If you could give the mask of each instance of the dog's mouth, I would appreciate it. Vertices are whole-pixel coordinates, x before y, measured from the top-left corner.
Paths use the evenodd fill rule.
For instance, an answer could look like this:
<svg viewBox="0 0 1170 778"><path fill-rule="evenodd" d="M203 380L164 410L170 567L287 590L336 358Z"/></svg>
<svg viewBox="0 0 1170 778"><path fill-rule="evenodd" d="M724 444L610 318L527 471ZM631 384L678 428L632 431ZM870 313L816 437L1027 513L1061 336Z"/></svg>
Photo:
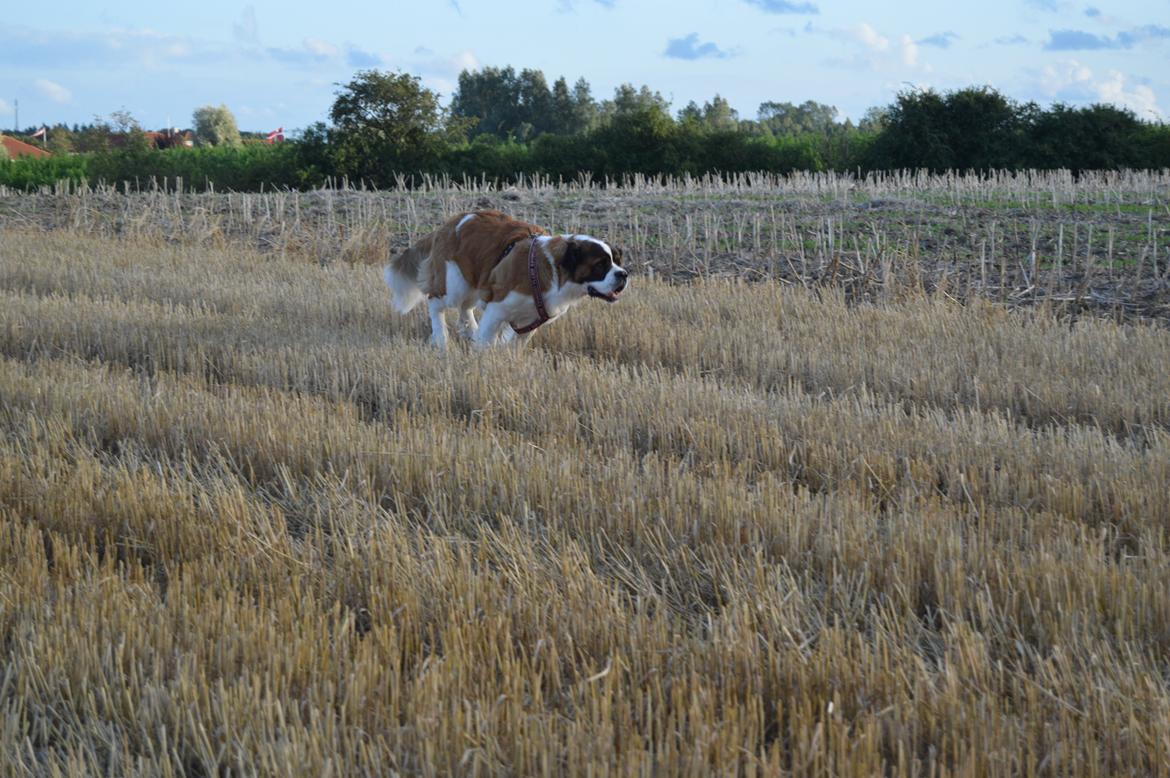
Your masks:
<svg viewBox="0 0 1170 778"><path fill-rule="evenodd" d="M601 292L591 285L586 286L589 296L604 300L611 303L618 301L620 291L613 291L606 293Z"/></svg>

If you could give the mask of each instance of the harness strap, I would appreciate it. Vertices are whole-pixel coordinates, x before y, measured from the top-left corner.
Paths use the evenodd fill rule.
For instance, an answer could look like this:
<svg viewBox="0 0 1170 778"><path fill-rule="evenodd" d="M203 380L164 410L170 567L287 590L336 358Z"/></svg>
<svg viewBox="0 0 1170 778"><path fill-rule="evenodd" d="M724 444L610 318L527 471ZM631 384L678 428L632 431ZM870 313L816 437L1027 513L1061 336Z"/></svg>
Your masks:
<svg viewBox="0 0 1170 778"><path fill-rule="evenodd" d="M536 236L532 236L530 240L530 246L528 258L528 269L534 304L537 310L538 318L533 322L522 327L518 327L513 323L509 323L517 334L523 334L533 331L551 319L545 306L543 295L540 288L536 258Z"/></svg>

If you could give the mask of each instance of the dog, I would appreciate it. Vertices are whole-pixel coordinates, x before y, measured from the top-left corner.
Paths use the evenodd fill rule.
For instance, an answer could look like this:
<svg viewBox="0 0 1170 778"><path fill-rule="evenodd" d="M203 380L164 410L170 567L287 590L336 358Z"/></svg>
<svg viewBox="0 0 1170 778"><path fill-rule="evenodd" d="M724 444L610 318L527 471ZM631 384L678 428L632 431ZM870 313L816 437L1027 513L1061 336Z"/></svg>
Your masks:
<svg viewBox="0 0 1170 778"><path fill-rule="evenodd" d="M431 342L441 350L448 344L447 310L457 310L460 331L480 348L502 341L526 342L536 328L564 314L570 307L589 296L615 303L628 283L628 273L621 265L621 251L594 237L577 234L548 235L542 228L491 209L460 213L391 259L382 274L392 294L391 303L395 310L404 315L426 298L432 327ZM477 325L474 308L483 305L482 320Z"/></svg>

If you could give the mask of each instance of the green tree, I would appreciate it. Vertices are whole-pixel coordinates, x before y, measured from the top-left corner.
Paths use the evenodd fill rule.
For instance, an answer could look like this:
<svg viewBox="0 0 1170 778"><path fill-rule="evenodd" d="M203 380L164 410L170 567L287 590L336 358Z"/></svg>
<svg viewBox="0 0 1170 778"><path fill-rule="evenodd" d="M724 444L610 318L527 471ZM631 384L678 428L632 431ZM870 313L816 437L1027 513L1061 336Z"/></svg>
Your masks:
<svg viewBox="0 0 1170 778"><path fill-rule="evenodd" d="M74 135L65 124L58 124L48 129L47 149L54 154L67 154L74 151Z"/></svg>
<svg viewBox="0 0 1170 778"><path fill-rule="evenodd" d="M858 129L864 132L869 132L876 133L885 129L889 121L889 111L888 107L882 106L875 106L867 109L858 124Z"/></svg>
<svg viewBox="0 0 1170 778"><path fill-rule="evenodd" d="M971 87L942 94L929 89L901 93L886 114L886 123L870 149L870 166L881 168L928 168L935 171L953 170L983 170L1014 167L1021 163L1028 132L1028 108L1015 103L989 87Z"/></svg>
<svg viewBox="0 0 1170 778"><path fill-rule="evenodd" d="M937 171L953 168L953 155L949 145L950 137L945 97L932 89L901 92L888 110L886 125L870 149L869 166L880 169L927 168Z"/></svg>
<svg viewBox="0 0 1170 778"><path fill-rule="evenodd" d="M606 100L601 104L599 113L601 122L607 123L624 116L644 116L649 111L667 115L669 121L669 102L660 93L650 90L648 86L643 85L640 89L636 89L633 85L626 83L615 88L613 100Z"/></svg>
<svg viewBox="0 0 1170 778"><path fill-rule="evenodd" d="M951 166L960 170L985 170L1013 167L1018 164L1023 144L1021 113L1018 105L990 87L970 87L948 93L945 98L948 145L951 151Z"/></svg>
<svg viewBox="0 0 1170 778"><path fill-rule="evenodd" d="M318 187L334 169L334 163L330 141L330 128L323 122L318 121L297 133L289 145L294 148L296 161L295 167L300 187Z"/></svg>
<svg viewBox="0 0 1170 778"><path fill-rule="evenodd" d="M575 126L575 105L572 93L563 75L554 82L552 90L552 101L551 126L549 131L559 134L571 134L579 130Z"/></svg>
<svg viewBox="0 0 1170 778"><path fill-rule="evenodd" d="M77 134L74 144L77 151L97 153L102 153L117 149L132 153L143 153L149 149L141 124L125 108L113 112L107 117L95 116L93 123Z"/></svg>
<svg viewBox="0 0 1170 778"><path fill-rule="evenodd" d="M458 87L451 104L451 115L478 120L471 133L473 137L486 134L506 139L527 140L548 132L575 132L584 120L576 94L570 91L564 77L558 79L551 91L542 70L524 69L518 75L512 67L500 68L487 67L479 71L464 71L460 74Z"/></svg>
<svg viewBox="0 0 1170 778"><path fill-rule="evenodd" d="M192 120L197 141L201 145L221 146L242 146L241 138L235 117L224 104L218 106L206 105L196 109L193 114Z"/></svg>
<svg viewBox="0 0 1170 778"><path fill-rule="evenodd" d="M1123 167L1158 167L1159 155L1149 153L1155 148L1147 142L1152 136L1139 119L1129 110L1102 104L1078 108L1057 103L1049 111L1038 112L1031 121L1029 165L1040 168L1068 168L1073 170L1112 169Z"/></svg>
<svg viewBox="0 0 1170 778"><path fill-rule="evenodd" d="M453 96L450 110L453 116L476 121L470 135L490 134L503 138L514 136L523 120L520 114L520 80L511 66L503 68L486 67L479 71L462 71L459 76L457 89Z"/></svg>
<svg viewBox="0 0 1170 778"><path fill-rule="evenodd" d="M127 109L123 108L110 113L108 123L112 127L113 131L124 134L128 134L135 131L142 131L141 124Z"/></svg>
<svg viewBox="0 0 1170 778"><path fill-rule="evenodd" d="M551 130L553 126L553 97L544 75L540 70L524 69L518 79L519 113L520 125L517 129L516 137L522 141Z"/></svg>
<svg viewBox="0 0 1170 778"><path fill-rule="evenodd" d="M597 125L597 105L592 96L589 83L583 78L579 78L571 88L564 77L560 77L554 84L552 90L551 121L548 125L546 132L567 135L574 135L588 132Z"/></svg>
<svg viewBox="0 0 1170 778"><path fill-rule="evenodd" d="M88 153L96 153L108 150L110 146L109 137L110 133L108 125L101 123L95 123L80 127L74 136L74 148L77 152Z"/></svg>
<svg viewBox="0 0 1170 778"><path fill-rule="evenodd" d="M709 102L705 103L702 112L704 125L711 131L733 131L738 129L738 113L731 107L729 102L718 94Z"/></svg>
<svg viewBox="0 0 1170 778"><path fill-rule="evenodd" d="M590 85L585 78L581 77L575 83L573 89L573 100L575 115L575 125L581 132L591 130L597 126L599 114L599 107L592 95Z"/></svg>
<svg viewBox="0 0 1170 778"><path fill-rule="evenodd" d="M652 103L641 107L629 108L614 115L610 121L591 134L590 138L602 155L603 169L594 172L617 176L633 172L674 174L678 172L681 160L676 144L677 127L666 110L658 104Z"/></svg>
<svg viewBox="0 0 1170 778"><path fill-rule="evenodd" d="M443 153L453 144L465 141L467 130L474 120L464 117L451 117L440 105L438 95L422 86L418 78L409 74L363 70L340 89L330 111L331 122L330 142L338 172L354 178L366 179L378 185L392 184L396 172L409 174L435 169Z"/></svg>
<svg viewBox="0 0 1170 778"><path fill-rule="evenodd" d="M1140 163L1134 167L1143 167L1149 169L1163 169L1170 168L1170 125L1163 123L1142 123L1141 129L1136 134L1134 145Z"/></svg>
<svg viewBox="0 0 1170 778"><path fill-rule="evenodd" d="M799 105L788 102L780 102L770 101L760 104L757 114L757 121L772 134L776 136L795 136L805 134L829 134L835 129L838 112L835 107L809 100Z"/></svg>
<svg viewBox="0 0 1170 778"><path fill-rule="evenodd" d="M678 112L678 121L683 124L692 125L701 125L703 121L703 110L694 100L690 100L687 105Z"/></svg>
<svg viewBox="0 0 1170 778"><path fill-rule="evenodd" d="M8 151L6 147L3 143L0 143L0 161L6 161L10 159ZM4 138L3 134L0 134L0 139Z"/></svg>

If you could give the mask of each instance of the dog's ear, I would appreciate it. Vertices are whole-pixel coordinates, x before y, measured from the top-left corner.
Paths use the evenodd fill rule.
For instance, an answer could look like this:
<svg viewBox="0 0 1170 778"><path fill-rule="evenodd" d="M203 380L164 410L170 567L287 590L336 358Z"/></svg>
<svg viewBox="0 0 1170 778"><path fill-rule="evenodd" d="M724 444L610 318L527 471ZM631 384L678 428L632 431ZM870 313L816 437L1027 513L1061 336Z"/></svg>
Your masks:
<svg viewBox="0 0 1170 778"><path fill-rule="evenodd" d="M567 240L566 247L561 262L563 266L570 274L574 272L576 268L582 259L579 245L574 240Z"/></svg>
<svg viewBox="0 0 1170 778"><path fill-rule="evenodd" d="M612 247L613 256L613 260L614 264L621 266L623 263L623 253L621 248L617 247Z"/></svg>

